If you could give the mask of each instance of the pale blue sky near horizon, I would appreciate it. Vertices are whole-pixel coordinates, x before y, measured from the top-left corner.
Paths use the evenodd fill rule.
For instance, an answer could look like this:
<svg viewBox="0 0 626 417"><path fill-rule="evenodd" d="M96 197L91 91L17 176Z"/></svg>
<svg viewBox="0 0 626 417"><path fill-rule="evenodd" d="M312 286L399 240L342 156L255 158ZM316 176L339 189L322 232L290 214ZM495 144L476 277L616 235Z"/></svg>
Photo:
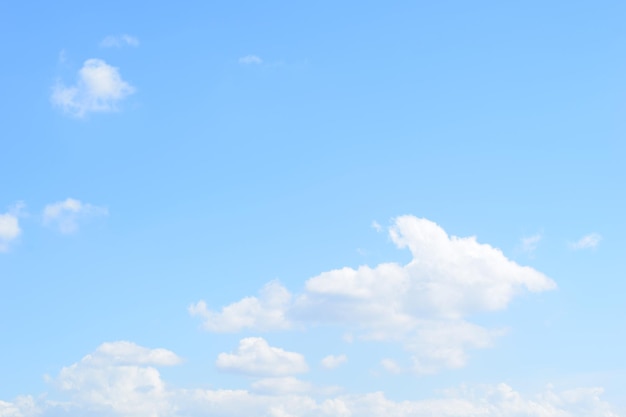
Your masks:
<svg viewBox="0 0 626 417"><path fill-rule="evenodd" d="M597 405L597 416L624 415L626 304L624 161L626 125L626 4L616 1L558 2L344 2L231 1L136 4L65 1L41 4L11 1L0 3L0 115L0 417L29 417L28 408L10 409L20 396L32 396L43 415L67 415L53 401L68 401L72 412L95 410L103 415L170 415L170 408L150 409L157 401L129 393L134 409L98 402L86 394L97 388L94 364L76 366L73 377L60 371L110 343L125 341L150 349L167 348L183 359L177 366L134 352L138 373L157 366L172 399L185 390L242 389L262 403L265 384L284 384L283 376L312 385L297 392L298 398L339 399L356 415L346 396L382 391L391 401L424 401L447 389L505 383L529 398L552 383L557 388L602 387L615 415ZM397 296L358 305L363 293L378 294L365 274L354 289L347 275L335 278L337 285L311 279L331 270L420 260L387 232L397 227L412 241L433 232L425 222L403 227L401 215L433 221L450 236L469 237L497 249L512 262L541 273L557 286L531 290L530 274L509 285L494 252L452 239L433 257L441 296L420 315ZM280 308L287 321L270 324L261 307L259 324L216 331L220 318L189 313L203 299L211 312L252 296L276 279L294 298ZM262 371L243 366L233 371L217 358L261 337L271 346L304 355L309 369L303 372L295 355L282 357L293 371ZM472 259L484 260L487 289L448 272L458 266L472 269ZM257 415L310 415L292 410L278 388ZM411 324L411 331L379 335L399 322L368 306L393 304ZM496 337L458 326L460 320L500 331ZM347 355L334 370L319 361L328 355ZM465 287L463 308L444 297ZM336 313L334 325L301 317ZM451 333L427 333L429 319ZM488 299L498 295L507 300L496 309ZM301 300L319 301L318 312ZM66 388L70 377L85 384ZM353 312L341 297L352 297ZM414 281L423 272L406 272ZM434 368L420 372L418 362Z"/></svg>

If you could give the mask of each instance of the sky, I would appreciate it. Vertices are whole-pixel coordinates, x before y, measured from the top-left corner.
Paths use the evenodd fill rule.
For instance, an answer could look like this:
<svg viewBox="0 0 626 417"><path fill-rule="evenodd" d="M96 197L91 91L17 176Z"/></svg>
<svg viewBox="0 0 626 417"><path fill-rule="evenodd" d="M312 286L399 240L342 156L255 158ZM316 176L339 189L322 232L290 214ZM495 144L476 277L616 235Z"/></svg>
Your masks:
<svg viewBox="0 0 626 417"><path fill-rule="evenodd" d="M626 3L618 1L486 1L291 2L283 1L143 2L22 2L0 1L0 238L0 417L124 416L405 417L625 417L626 272L625 169L626 99Z"/></svg>

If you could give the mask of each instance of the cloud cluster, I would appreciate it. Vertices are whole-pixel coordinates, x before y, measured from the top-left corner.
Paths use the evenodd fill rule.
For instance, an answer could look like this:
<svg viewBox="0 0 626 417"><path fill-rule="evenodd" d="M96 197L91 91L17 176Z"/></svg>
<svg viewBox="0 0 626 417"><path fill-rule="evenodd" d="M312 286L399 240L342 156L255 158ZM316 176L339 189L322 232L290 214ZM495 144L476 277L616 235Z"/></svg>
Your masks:
<svg viewBox="0 0 626 417"><path fill-rule="evenodd" d="M325 272L306 281L304 291L294 296L277 282L269 283L257 297L247 297L223 308L220 312L211 311L202 300L189 308L190 313L204 318L204 329L216 332L234 332L246 329L261 331L278 330L320 324L340 324L358 335L360 339L399 342L412 355L413 371L420 373L431 373L443 368L458 368L466 363L468 349L485 348L490 346L506 329L487 329L467 321L470 314L503 310L513 298L526 292L540 292L555 289L557 284L543 274L529 267L521 266L505 257L501 251L489 245L477 242L475 237L462 238L449 235L434 222L412 216L400 216L389 230L389 236L398 248L408 248L413 259L405 265L394 263L383 263L374 267L362 266L356 269L348 267Z"/></svg>
<svg viewBox="0 0 626 417"><path fill-rule="evenodd" d="M54 86L51 99L53 104L59 107L69 114L78 117L82 117L91 112L108 112L116 110L119 102L135 92L135 88L121 78L118 68L108 65L105 61L98 59L87 59L79 71L77 83L69 87L59 83Z"/></svg>
<svg viewBox="0 0 626 417"><path fill-rule="evenodd" d="M99 207L70 198L65 200L46 205L43 210L42 217L43 224L57 229L64 234L74 233L78 230L81 222L90 218L107 215L109 211L105 208ZM22 235L22 230L20 226L20 217L28 217L24 210L25 206L23 202L19 202L14 205L5 213L0 213L0 253L8 251L12 243Z"/></svg>
<svg viewBox="0 0 626 417"><path fill-rule="evenodd" d="M251 415L275 417L379 417L383 416L406 417L461 417L470 416L493 417L571 417L576 416L597 417L618 417L609 404L601 399L602 388L581 388L565 391L556 391L550 387L535 396L527 396L504 384L450 390L440 397L416 401L392 401L381 392L359 394L327 395L317 398L307 395L307 384L287 377L269 382L257 382L252 391L240 390L188 388L184 389L172 387L164 381L156 367L175 364L181 361L174 353L163 349L150 349L127 342L113 342L101 346L94 352L73 365L63 368L57 377L51 379L53 386L70 395L67 401L55 400L55 392L35 398L31 396L20 397L11 402L0 401L0 417L75 417L89 415L104 417L159 417L196 416L235 417ZM282 393L275 388L280 383L289 390ZM263 392L268 387L272 394Z"/></svg>
<svg viewBox="0 0 626 417"><path fill-rule="evenodd" d="M79 227L79 222L89 218L101 216L106 216L108 212L107 208L100 207L85 203L75 199L67 198L66 200L46 205L43 212L43 218L44 224L56 227L62 234L70 234L76 232Z"/></svg>

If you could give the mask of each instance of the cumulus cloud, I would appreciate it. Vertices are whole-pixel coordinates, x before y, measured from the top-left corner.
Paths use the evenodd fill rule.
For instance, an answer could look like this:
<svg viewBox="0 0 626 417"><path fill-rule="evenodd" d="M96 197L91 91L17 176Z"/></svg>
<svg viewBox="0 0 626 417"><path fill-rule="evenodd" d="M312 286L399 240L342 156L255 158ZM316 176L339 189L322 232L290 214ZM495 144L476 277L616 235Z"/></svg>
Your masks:
<svg viewBox="0 0 626 417"><path fill-rule="evenodd" d="M570 243L570 248L574 250L588 249L592 249L597 247L602 239L601 235L597 233L591 233L584 236L577 241Z"/></svg>
<svg viewBox="0 0 626 417"><path fill-rule="evenodd" d="M107 48L117 47L117 48L126 46L139 47L139 40L135 37L125 34L120 35L110 35L106 37L100 42L100 46Z"/></svg>
<svg viewBox="0 0 626 417"><path fill-rule="evenodd" d="M216 363L217 368L221 370L256 376L287 376L308 371L308 367L305 360L304 356L295 352L289 352L279 348L270 346L263 338L253 337L241 339L237 351L233 353L223 353L219 354Z"/></svg>
<svg viewBox="0 0 626 417"><path fill-rule="evenodd" d="M255 55L247 55L242 57L238 60L240 64L248 65L255 64L261 64L263 61L259 56Z"/></svg>
<svg viewBox="0 0 626 417"><path fill-rule="evenodd" d="M336 368L347 361L347 356L342 354L343 355L329 355L325 357L321 360L321 364L324 368L329 369L334 369Z"/></svg>
<svg viewBox="0 0 626 417"><path fill-rule="evenodd" d="M10 245L13 241L19 237L21 233L21 229L19 225L19 220L17 215L13 213L9 212L8 213L0 214L0 252L4 252L8 251Z"/></svg>
<svg viewBox="0 0 626 417"><path fill-rule="evenodd" d="M66 200L46 205L43 212L43 218L44 224L56 227L62 234L70 234L76 232L79 228L80 221L95 217L108 215L108 211L105 207L100 207L85 203L75 199L67 198Z"/></svg>
<svg viewBox="0 0 626 417"><path fill-rule="evenodd" d="M91 112L106 112L115 111L119 102L135 92L135 88L121 78L118 68L108 65L105 61L98 59L87 59L79 71L77 83L69 87L59 83L54 86L51 98L53 104L73 116L82 117Z"/></svg>
<svg viewBox="0 0 626 417"><path fill-rule="evenodd" d="M65 407L71 410L84 408L93 412L108 415L129 415L150 417L169 413L173 409L168 400L169 395L158 371L154 366L166 366L178 364L182 360L174 353L165 349L149 349L130 342L121 341L101 344L94 353L87 355L80 361L67 367L62 368L54 383L61 391L71 394L72 402Z"/></svg>
<svg viewBox="0 0 626 417"><path fill-rule="evenodd" d="M208 310L202 302L191 307L189 311L204 318L204 328L214 331L236 331L246 328L264 331L319 324L343 325L362 339L399 342L411 353L415 372L432 373L441 368L459 368L467 362L467 350L492 346L496 338L505 333L505 329L489 329L470 323L465 319L471 314L505 309L513 298L527 292L540 292L555 289L557 285L542 273L526 266L522 266L510 260L497 248L478 242L476 238L450 236L439 226L431 221L410 216L403 216L396 219L389 232L390 237L398 248L408 248L413 259L405 265L385 263L373 267L343 268L325 272L306 281L304 293L293 296L276 281L263 291L275 296L249 297L225 307L219 313Z"/></svg>
<svg viewBox="0 0 626 417"><path fill-rule="evenodd" d="M602 388L579 388L557 392L552 386L534 395L526 395L505 384L489 385L451 389L432 399L393 401L382 392L344 395L330 394L313 397L308 394L309 384L291 377L263 379L253 383L253 391L243 390L191 388L181 389L168 384L153 365L172 364L171 360L163 360L163 350L156 353L151 349L122 342L107 344L115 348L100 348L73 365L63 368L57 377L52 379L53 383L63 393L71 395L67 401L57 401L54 391L45 395L19 397L12 401L0 401L0 417L47 417L95 415L101 417L161 417L196 416L235 417L252 415L267 416L316 417L378 417L383 416L406 417L458 417L471 416L494 417L561 417L574 416L597 417L617 417L610 404L602 400ZM123 360L114 359L119 351L132 353L123 355ZM110 359L93 361L92 357L102 357ZM175 357L171 351L166 357Z"/></svg>
<svg viewBox="0 0 626 417"><path fill-rule="evenodd" d="M287 329L292 326L285 316L286 311L291 302L291 294L275 280L265 285L261 291L259 297L247 297L222 309L220 313L209 310L205 302L201 301L190 306L188 310L191 315L201 317L204 321L204 329L215 332L235 332L245 329L266 330Z"/></svg>

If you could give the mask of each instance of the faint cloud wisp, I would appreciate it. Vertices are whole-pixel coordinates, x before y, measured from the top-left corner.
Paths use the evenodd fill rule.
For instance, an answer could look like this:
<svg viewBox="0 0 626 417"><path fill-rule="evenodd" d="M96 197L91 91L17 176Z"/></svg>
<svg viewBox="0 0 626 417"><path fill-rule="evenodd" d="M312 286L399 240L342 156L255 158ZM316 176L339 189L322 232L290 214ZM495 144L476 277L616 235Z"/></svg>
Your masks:
<svg viewBox="0 0 626 417"><path fill-rule="evenodd" d="M537 249L539 243L543 237L541 233L536 234L528 237L521 238L521 250L526 253L530 255Z"/></svg>
<svg viewBox="0 0 626 417"><path fill-rule="evenodd" d="M599 244L602 239L601 235L597 233L591 233L584 236L577 241L569 244L570 249L574 250L591 249L596 248Z"/></svg>
<svg viewBox="0 0 626 417"><path fill-rule="evenodd" d="M111 35L106 37L100 42L100 46L106 48L111 48L115 47L118 48L126 46L137 47L139 46L139 40L135 37L125 34L120 35Z"/></svg>
<svg viewBox="0 0 626 417"><path fill-rule="evenodd" d="M105 208L91 205L72 198L67 198L66 200L47 205L44 209L43 214L43 218L44 224L55 227L63 234L70 234L76 232L79 228L79 222L84 219L95 217L108 215L108 210Z"/></svg>
<svg viewBox="0 0 626 417"><path fill-rule="evenodd" d="M247 55L240 58L239 58L238 62L241 64L247 65L256 64L261 64L264 62L263 61L259 56L255 55Z"/></svg>

